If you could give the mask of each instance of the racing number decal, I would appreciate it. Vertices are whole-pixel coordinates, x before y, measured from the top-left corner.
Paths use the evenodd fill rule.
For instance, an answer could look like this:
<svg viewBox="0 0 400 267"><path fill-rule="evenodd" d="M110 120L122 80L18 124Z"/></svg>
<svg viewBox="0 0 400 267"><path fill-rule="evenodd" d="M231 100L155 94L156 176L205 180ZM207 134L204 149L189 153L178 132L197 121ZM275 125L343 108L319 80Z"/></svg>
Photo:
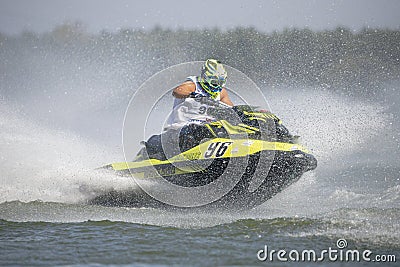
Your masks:
<svg viewBox="0 0 400 267"><path fill-rule="evenodd" d="M215 143L211 143L208 148L205 154L204 155L205 158L207 158L211 157L214 153L217 147L222 142L217 142Z"/></svg>
<svg viewBox="0 0 400 267"><path fill-rule="evenodd" d="M207 107L205 106L200 106L199 110L199 114L203 115L204 114L206 113L207 109Z"/></svg>
<svg viewBox="0 0 400 267"><path fill-rule="evenodd" d="M205 158L209 158L213 156L215 153L215 157L221 157L224 155L228 148L228 146L232 144L234 142L214 142L216 143L211 143L208 147L208 148L205 154L204 155Z"/></svg>
<svg viewBox="0 0 400 267"><path fill-rule="evenodd" d="M202 99L202 97L197 97L193 99L197 102L200 103L200 104L201 106L200 105L199 109L198 113L202 115L206 114L207 110L207 105L202 105L201 104L202 104L203 104Z"/></svg>

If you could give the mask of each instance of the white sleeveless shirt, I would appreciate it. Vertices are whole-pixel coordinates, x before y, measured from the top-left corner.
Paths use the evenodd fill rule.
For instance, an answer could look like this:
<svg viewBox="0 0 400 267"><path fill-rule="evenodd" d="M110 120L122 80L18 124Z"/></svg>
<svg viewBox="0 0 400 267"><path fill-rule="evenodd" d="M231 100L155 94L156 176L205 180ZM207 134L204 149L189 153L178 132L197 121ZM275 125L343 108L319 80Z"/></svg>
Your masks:
<svg viewBox="0 0 400 267"><path fill-rule="evenodd" d="M172 129L179 129L188 124L202 124L210 122L215 121L215 118L207 114L208 107L205 103L201 103L200 99L192 98L183 98L181 99L175 98L174 103L173 109L168 118L167 124L164 128L165 130ZM203 95L208 96L207 92L203 90L196 76L189 76L186 81L191 81L196 85L195 93ZM220 93L216 99L216 100L220 100Z"/></svg>

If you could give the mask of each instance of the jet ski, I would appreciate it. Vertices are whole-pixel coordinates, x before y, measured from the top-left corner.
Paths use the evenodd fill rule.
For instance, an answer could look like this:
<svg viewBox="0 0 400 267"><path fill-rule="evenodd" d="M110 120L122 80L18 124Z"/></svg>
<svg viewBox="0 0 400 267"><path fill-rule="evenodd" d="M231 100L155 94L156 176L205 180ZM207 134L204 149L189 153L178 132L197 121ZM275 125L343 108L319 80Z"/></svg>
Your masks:
<svg viewBox="0 0 400 267"><path fill-rule="evenodd" d="M275 114L255 106L241 105L230 107L205 97L201 97L198 101L204 101L209 107L208 112L214 116L217 120L202 124L190 124L179 130L166 131L159 135L153 135L146 142L142 142L143 147L131 162L119 162L106 165L103 168L122 176L134 177L136 181L163 179L175 185L188 188L197 188L215 183L220 179L236 179L234 185L221 197L202 206L207 207L246 209L254 207L263 203L299 179L306 172L313 170L317 167L317 160L307 149L299 143L299 136L293 136ZM94 198L91 203L111 206L148 207L170 207L174 205L166 204L150 196L141 190L122 192L112 191Z"/></svg>

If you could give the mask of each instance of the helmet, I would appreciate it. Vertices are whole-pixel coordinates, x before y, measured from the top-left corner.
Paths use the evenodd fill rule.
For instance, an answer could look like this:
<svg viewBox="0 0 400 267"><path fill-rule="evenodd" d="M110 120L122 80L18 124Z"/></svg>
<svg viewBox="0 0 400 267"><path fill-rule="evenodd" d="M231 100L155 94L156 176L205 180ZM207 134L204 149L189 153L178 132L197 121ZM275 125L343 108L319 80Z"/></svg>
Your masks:
<svg viewBox="0 0 400 267"><path fill-rule="evenodd" d="M226 83L227 73L224 68L220 61L213 59L208 59L202 67L201 72L201 76L199 80L202 87L211 97L211 98L216 99L222 90Z"/></svg>

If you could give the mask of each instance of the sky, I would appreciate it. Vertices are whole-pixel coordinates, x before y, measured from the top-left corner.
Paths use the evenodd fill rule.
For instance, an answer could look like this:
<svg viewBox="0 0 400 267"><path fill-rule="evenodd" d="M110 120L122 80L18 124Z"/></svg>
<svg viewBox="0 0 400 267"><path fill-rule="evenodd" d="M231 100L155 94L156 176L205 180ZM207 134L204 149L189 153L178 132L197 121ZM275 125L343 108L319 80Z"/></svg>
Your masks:
<svg viewBox="0 0 400 267"><path fill-rule="evenodd" d="M6 34L18 34L24 31L29 31L41 33L51 31L55 27L64 23L81 22L88 32L99 32L103 30L113 32L126 28L150 30L156 26L173 29L191 29L218 28L224 31L238 26L245 27L254 27L260 31L265 32L279 31L288 28L309 28L315 30L333 29L339 26L343 26L355 31L359 30L365 27L380 28L400 29L400 0L257 0L199 0L195 1L181 0L148 0L142 1L130 0L0 0L0 32Z"/></svg>

